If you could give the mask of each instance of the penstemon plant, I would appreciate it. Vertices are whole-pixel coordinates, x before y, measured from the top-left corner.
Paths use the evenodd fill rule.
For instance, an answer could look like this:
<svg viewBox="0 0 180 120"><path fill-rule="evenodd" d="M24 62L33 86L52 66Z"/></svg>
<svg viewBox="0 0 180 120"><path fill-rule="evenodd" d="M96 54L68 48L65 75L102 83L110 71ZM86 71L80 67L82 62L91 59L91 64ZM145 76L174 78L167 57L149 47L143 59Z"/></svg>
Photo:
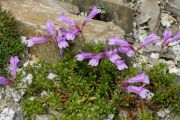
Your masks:
<svg viewBox="0 0 180 120"><path fill-rule="evenodd" d="M117 69L121 71L122 70L128 69L128 67L125 63L124 61L118 53L122 53L126 55L131 58L135 56L138 51L142 49L151 44L155 44L157 41L157 37L156 33L152 33L136 48L128 42L125 40L116 36L114 36L108 39L108 45L111 46L116 46L116 48L110 50L102 51L98 53L91 53L90 51L86 52L80 51L82 52L74 57L79 61L82 61L86 59L90 59L88 65L93 66L98 66L99 62L104 58L108 58L111 63L115 65L116 65ZM52 21L48 21L46 25L47 29L46 34L43 36L49 36L53 38L57 43L58 46L60 50L60 55L63 56L64 52L63 53L63 49L69 47L69 43L67 43L71 40L75 40L76 36L78 35L82 35L83 33L82 32L85 25L92 20L93 16L94 17L101 12L101 9L98 9L95 5L90 12L85 18L82 24L80 25L79 25L75 22L67 17L62 13L57 20L59 22L63 22L67 24L71 28L62 27L57 31L55 28L54 22ZM142 99L147 98L147 94L151 92L147 89L143 87L145 87L145 85L150 84L150 82L149 78L145 73L141 73L141 74L125 80L119 83L118 84L118 85L123 86L123 91L125 91L135 93L139 95ZM167 47L169 43L179 40L180 40L180 32L179 32L173 36L172 31L168 30L165 30L163 34L163 40L161 46L162 48ZM49 41L46 37L38 36L35 37L31 37L28 41L27 39L27 47L31 47L36 44L39 44L44 43ZM10 61L11 67L11 71L12 79L16 79L17 63L18 65L19 60L17 56L13 57L11 57ZM5 85L9 85L12 81L7 78L2 76L0 78L0 84ZM141 86L127 86L128 83L138 83L140 82L144 84Z"/></svg>
<svg viewBox="0 0 180 120"><path fill-rule="evenodd" d="M13 82L12 81L16 79L17 66L19 62L19 60L18 56L12 56L10 59L10 67L12 79L11 77L12 80L11 80L8 78L1 76L0 77L0 84L3 85L9 85Z"/></svg>

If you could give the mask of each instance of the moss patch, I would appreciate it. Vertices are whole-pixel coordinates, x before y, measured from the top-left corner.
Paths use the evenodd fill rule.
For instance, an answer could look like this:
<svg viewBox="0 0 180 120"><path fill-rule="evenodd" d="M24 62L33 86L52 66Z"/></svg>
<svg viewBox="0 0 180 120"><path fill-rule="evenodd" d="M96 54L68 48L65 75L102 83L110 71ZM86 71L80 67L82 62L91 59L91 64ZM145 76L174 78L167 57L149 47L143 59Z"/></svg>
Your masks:
<svg viewBox="0 0 180 120"><path fill-rule="evenodd" d="M21 43L20 38L20 32L19 34L16 28L16 23L14 17L9 13L0 9L0 57L0 76L2 75L6 75L7 73L4 69L7 64L9 61L10 56L14 55L18 55L22 53L24 49L24 47Z"/></svg>
<svg viewBox="0 0 180 120"><path fill-rule="evenodd" d="M154 119L157 117L155 114L160 108L169 108L178 114L179 98L178 94L179 90L179 87L175 87L175 79L174 75L168 73L166 66L167 65L161 64L156 65L149 70L144 64L143 67L143 71L138 71L138 68L131 67L127 70L123 71L118 71L115 66L105 59L101 61L99 65L95 67L88 66L86 61L82 62L77 61L75 58L69 56L65 56L64 59L56 64L48 64L42 60L40 63L40 67L36 67L28 66L25 71L33 74L33 82L28 88L24 97L22 101L22 106L25 113L26 118L32 119L31 118L36 115L52 113L50 111L56 111L60 113L60 119L67 120L71 119L73 120L88 119L99 120L107 118L109 114L114 114L116 119L118 119L120 110L125 109L129 110L129 118L138 118L141 114L141 117L145 119L148 117ZM127 78L137 75L142 72L146 72L150 77L151 84L145 86L156 95L153 98L150 102L143 100L135 94L122 91L122 87L117 85L117 83ZM101 51L101 46L94 46L92 49L90 46L85 49L90 49L94 51L94 52ZM50 72L57 74L57 77L52 80L47 79L47 77ZM33 96L37 97L33 101L28 99ZM47 91L47 94L42 96L43 91ZM150 111L154 112L150 113L144 111ZM37 110L37 106L39 107Z"/></svg>

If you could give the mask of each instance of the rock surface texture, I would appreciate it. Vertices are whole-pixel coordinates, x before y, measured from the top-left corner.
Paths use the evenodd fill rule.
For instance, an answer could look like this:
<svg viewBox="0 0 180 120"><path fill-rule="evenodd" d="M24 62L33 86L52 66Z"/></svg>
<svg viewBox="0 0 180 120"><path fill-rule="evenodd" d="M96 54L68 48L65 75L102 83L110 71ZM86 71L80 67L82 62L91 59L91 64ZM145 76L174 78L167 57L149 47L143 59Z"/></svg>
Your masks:
<svg viewBox="0 0 180 120"><path fill-rule="evenodd" d="M36 35L31 33L35 33L38 29L45 29L45 25L47 21L52 20L56 21L60 13L64 12L66 16L67 16L75 21L79 24L83 22L84 18L83 17L72 14L71 15L72 11L68 9L64 9L64 2L57 2L57 4L60 4L54 7L50 0L47 0L50 2L42 2L42 0L7 0L1 0L0 2L2 9L10 11L15 17L18 21L19 25L18 24L18 29L24 33L26 35L32 36ZM122 37L124 36L124 30L121 28L117 26L112 23L110 23L99 21L93 20L85 26L83 30L83 34L85 39L88 41L98 42L101 41L105 41L112 36L115 35ZM55 42L51 40L52 44L47 43L40 45L35 45L37 46L31 48L31 54L35 55L39 58L44 58L48 60L50 62L56 62L59 58L59 52L57 52L57 46ZM66 24L61 23L57 23L55 24L59 26L63 26ZM69 8L77 8L72 5L68 5L72 7Z"/></svg>
<svg viewBox="0 0 180 120"><path fill-rule="evenodd" d="M137 15L136 20L137 24L140 25L147 22L148 26L151 32L152 31L157 30L158 26L159 28L160 11L160 7L158 5L158 1L156 0L140 0L141 4L140 5L139 11L140 13L141 14Z"/></svg>
<svg viewBox="0 0 180 120"><path fill-rule="evenodd" d="M179 16L180 16L180 1L178 0L169 0L168 3L168 5L166 7L167 10Z"/></svg>
<svg viewBox="0 0 180 120"><path fill-rule="evenodd" d="M70 0L59 0L62 1L72 3L78 6L79 6L81 11L86 11L87 9L88 8L94 5L101 6L105 9L102 10L109 10L110 14L108 20L113 21L113 23L121 27L125 30L126 33L129 33L133 31L133 11L124 0L72 0L74 1Z"/></svg>

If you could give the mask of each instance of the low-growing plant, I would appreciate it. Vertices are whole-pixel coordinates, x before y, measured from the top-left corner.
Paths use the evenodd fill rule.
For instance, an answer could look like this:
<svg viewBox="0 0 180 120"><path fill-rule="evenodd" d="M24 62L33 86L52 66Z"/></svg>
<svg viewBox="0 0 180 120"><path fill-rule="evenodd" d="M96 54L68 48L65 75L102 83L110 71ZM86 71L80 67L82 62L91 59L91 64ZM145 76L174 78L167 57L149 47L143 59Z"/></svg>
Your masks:
<svg viewBox="0 0 180 120"><path fill-rule="evenodd" d="M24 47L21 43L20 37L20 33L17 31L16 27L16 23L14 17L8 12L4 11L0 9L0 76L5 75L7 75L7 71L5 69L6 66L9 61L10 57L14 55L18 55L22 53L24 49Z"/></svg>
<svg viewBox="0 0 180 120"><path fill-rule="evenodd" d="M129 111L127 116L136 119L140 118L145 119L149 117L151 120L155 114L153 113L162 108L166 107L179 114L179 95L178 95L180 88L175 86L175 77L171 74L167 72L167 67L163 64L159 64L149 69L146 64L142 64L142 70L128 65L126 62L134 64L126 60L123 56L125 56L132 60L138 51L149 45L157 42L157 36L155 32L151 34L136 48L124 39L114 36L108 39L108 45L115 47L111 47L100 45L93 45L85 44L83 34L83 27L96 15L102 11L94 5L92 10L84 20L82 24L80 25L68 18L63 14L61 14L57 21L67 23L71 28L59 28L60 32L56 30L53 21L49 21L47 24L47 30L45 36L32 37L27 42L27 46L30 47L37 44L48 42L48 37L55 39L60 49L61 61L55 64L49 64L44 61L40 61L38 67L29 66L25 69L26 73L33 73L33 79L32 84L28 87L23 99L22 104L26 118L31 118L38 114L47 114L53 111L60 113L60 119L72 119L76 120L81 119L107 119L111 114L115 115L114 118L118 119L120 110L125 109ZM180 32L173 36L171 30L165 30L163 34L163 41L161 47L163 48L167 47L169 43L179 40L180 36ZM79 47L80 54L76 55L72 54L64 54L68 48L73 43ZM50 72L57 74L57 76L52 80L47 77ZM79 35L81 39L79 42L70 42L70 40L77 41L76 36ZM13 63L11 68L16 68L17 65ZM22 79L21 75L17 75L18 79ZM153 110L152 113L145 113L145 111L150 111ZM29 99L34 95L35 99ZM2 82L4 78L0 80Z"/></svg>
<svg viewBox="0 0 180 120"><path fill-rule="evenodd" d="M83 62L79 62L73 57L65 55L64 59L56 64L47 64L46 62L42 61L39 63L41 67L35 69L29 65L26 69L26 73L33 73L33 80L32 84L28 87L25 95L22 101L23 109L27 114L24 115L30 119L34 115L47 114L51 111L56 111L60 113L60 119L66 120L71 119L77 120L78 119L104 119L108 117L108 114L114 114L116 119L118 116L119 110L127 109L132 112L128 114L133 114L133 111L139 111L139 113L134 117L138 118L140 113L144 119L150 116L152 119L157 116L153 113L158 110L165 107L174 109L178 109L178 104L179 98L175 95L180 89L172 86L176 84L172 81L174 81L174 77L172 74L166 73L167 69L164 64L160 64L156 65L148 70L144 70L147 68L144 64L142 71L139 71L137 68L131 67L129 69L122 71L117 71L115 66L106 59L102 60L99 64L99 67L94 67L88 66ZM122 88L121 86L117 86L117 83L134 76L140 73L145 71L149 75L152 82L146 87L155 94L151 101L142 100L141 98L134 94L126 92L119 92ZM30 108L26 105L29 103L33 103L33 101L27 99L32 96L35 96L40 101L40 108L44 108L45 112L39 114L36 110L36 106ZM102 49L100 45L94 46L91 48L89 44L89 48L87 49L92 49L95 53ZM52 80L48 79L47 77L50 72L57 74L57 77ZM154 112L152 113L147 113L143 110L145 106L149 111L153 110ZM41 95L44 90L48 93L42 97ZM165 97L164 99L161 99L161 95Z"/></svg>

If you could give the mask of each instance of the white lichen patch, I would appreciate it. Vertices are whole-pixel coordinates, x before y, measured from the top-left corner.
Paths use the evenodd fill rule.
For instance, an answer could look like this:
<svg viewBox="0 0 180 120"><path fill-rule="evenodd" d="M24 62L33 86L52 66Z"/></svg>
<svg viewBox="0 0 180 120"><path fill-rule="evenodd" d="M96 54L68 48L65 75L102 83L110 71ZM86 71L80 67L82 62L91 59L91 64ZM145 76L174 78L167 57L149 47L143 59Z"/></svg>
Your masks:
<svg viewBox="0 0 180 120"><path fill-rule="evenodd" d="M52 80L58 76L54 73L48 73L50 74L46 77L51 80Z"/></svg>
<svg viewBox="0 0 180 120"><path fill-rule="evenodd" d="M0 120L14 120L15 116L15 111L9 108L5 108L1 113L0 116Z"/></svg>
<svg viewBox="0 0 180 120"><path fill-rule="evenodd" d="M172 24L176 21L176 19L168 14L166 13L162 13L161 16L161 22L162 26L167 27L165 28L169 28L171 25Z"/></svg>

